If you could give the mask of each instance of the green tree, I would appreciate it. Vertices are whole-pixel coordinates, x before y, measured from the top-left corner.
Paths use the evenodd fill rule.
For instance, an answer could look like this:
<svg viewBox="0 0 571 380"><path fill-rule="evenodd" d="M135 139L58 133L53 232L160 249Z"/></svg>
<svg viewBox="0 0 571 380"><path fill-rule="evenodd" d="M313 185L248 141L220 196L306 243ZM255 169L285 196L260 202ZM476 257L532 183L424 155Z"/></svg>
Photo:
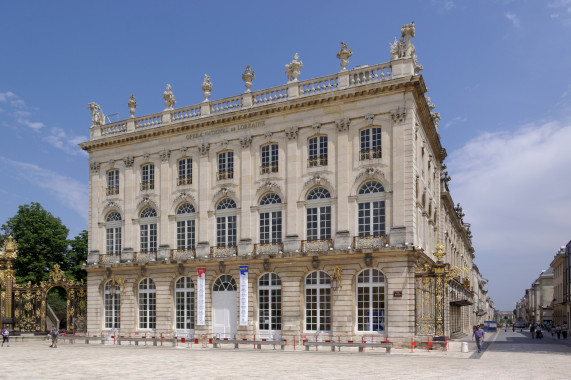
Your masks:
<svg viewBox="0 0 571 380"><path fill-rule="evenodd" d="M18 245L18 256L14 265L16 272L16 281L21 284L29 281L36 283L48 279L50 270L58 263L63 271L70 269L68 257L68 242L67 238L69 231L67 227L62 224L61 220L47 211L38 203L32 202L31 204L20 206L15 216L9 219L1 228L4 236L12 235Z"/></svg>
<svg viewBox="0 0 571 380"><path fill-rule="evenodd" d="M88 242L88 234L87 230L82 230L73 240L69 240L69 250L67 259L68 261L69 272L71 277L78 281L82 280L86 280L87 274L85 270L80 267L86 262L87 258Z"/></svg>

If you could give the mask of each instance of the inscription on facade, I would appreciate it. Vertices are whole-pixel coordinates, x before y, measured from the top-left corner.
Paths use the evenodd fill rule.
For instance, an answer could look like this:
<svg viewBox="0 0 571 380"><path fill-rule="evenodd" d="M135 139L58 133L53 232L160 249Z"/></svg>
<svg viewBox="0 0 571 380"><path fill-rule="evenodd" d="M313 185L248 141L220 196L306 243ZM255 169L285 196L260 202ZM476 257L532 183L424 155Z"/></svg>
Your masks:
<svg viewBox="0 0 571 380"><path fill-rule="evenodd" d="M242 124L235 126L231 127L221 128L214 130L193 133L185 135L187 140L200 138L213 135L225 134L241 130L245 130L265 126L265 120L260 121Z"/></svg>

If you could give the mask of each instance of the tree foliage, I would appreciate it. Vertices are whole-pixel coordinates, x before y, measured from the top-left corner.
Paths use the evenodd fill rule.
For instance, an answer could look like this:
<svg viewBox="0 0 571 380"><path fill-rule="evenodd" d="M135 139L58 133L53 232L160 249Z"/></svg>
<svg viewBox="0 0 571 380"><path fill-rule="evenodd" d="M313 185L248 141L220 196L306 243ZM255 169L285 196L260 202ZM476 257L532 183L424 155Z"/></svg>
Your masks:
<svg viewBox="0 0 571 380"><path fill-rule="evenodd" d="M1 228L4 237L12 235L18 245L18 256L14 264L17 282L22 284L28 282L37 283L48 279L50 270L58 263L63 271L69 270L72 266L69 256L67 236L69 232L68 228L62 224L61 220L47 211L38 203L32 202L31 204L20 206L15 216L9 219Z"/></svg>
<svg viewBox="0 0 571 380"><path fill-rule="evenodd" d="M69 241L69 250L67 259L68 261L68 266L71 277L78 281L87 279L87 274L85 270L80 267L85 263L87 259L88 243L88 234L87 230L83 230L73 239Z"/></svg>

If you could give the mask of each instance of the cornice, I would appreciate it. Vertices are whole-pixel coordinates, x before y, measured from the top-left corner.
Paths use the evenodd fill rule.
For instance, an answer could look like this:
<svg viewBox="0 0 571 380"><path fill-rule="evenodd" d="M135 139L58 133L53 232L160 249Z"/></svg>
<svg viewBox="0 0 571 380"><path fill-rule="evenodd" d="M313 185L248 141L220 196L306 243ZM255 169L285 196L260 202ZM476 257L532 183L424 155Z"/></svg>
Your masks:
<svg viewBox="0 0 571 380"><path fill-rule="evenodd" d="M220 115L211 115L197 119L180 122L169 123L158 127L101 138L79 144L82 149L90 153L97 150L117 146L160 136L177 135L228 123L232 123L264 117L280 112L298 111L302 108L310 107L327 103L348 99L371 96L381 93L390 92L406 91L412 88L419 79L419 76L410 76L337 90L311 96L285 100L284 101L242 109Z"/></svg>

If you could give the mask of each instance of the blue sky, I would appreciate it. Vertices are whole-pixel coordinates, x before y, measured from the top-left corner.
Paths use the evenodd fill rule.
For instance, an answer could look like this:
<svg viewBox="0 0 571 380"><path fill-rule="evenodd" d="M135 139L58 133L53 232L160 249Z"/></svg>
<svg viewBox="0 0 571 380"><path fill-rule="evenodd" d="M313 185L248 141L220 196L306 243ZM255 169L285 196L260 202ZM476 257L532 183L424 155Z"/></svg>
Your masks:
<svg viewBox="0 0 571 380"><path fill-rule="evenodd" d="M489 1L434 0L414 1L289 1L285 2L251 1L151 1L3 1L0 8L0 224L15 214L19 205L36 201L62 220L74 236L87 226L88 170L87 156L76 144L88 139L90 122L89 102L98 102L106 114L122 120L128 116L127 100L132 92L138 101L137 116L158 112L164 108L162 94L167 83L172 84L178 108L203 101L201 86L204 73L208 73L214 85L211 100L239 94L244 90L241 74L248 63L256 72L253 90L285 84L284 67L297 51L304 64L300 80L335 73L341 68L335 56L343 40L354 51L348 67L389 61L389 43L400 34L400 26L414 20L416 27L414 42L430 96L442 118L438 132L449 155L446 162L452 177L451 188L454 201L463 204L465 221L472 224L478 267L489 282L490 295L499 309L511 309L542 270L547 268L558 248L570 241L571 173L571 0L527 1L523 0Z"/></svg>

